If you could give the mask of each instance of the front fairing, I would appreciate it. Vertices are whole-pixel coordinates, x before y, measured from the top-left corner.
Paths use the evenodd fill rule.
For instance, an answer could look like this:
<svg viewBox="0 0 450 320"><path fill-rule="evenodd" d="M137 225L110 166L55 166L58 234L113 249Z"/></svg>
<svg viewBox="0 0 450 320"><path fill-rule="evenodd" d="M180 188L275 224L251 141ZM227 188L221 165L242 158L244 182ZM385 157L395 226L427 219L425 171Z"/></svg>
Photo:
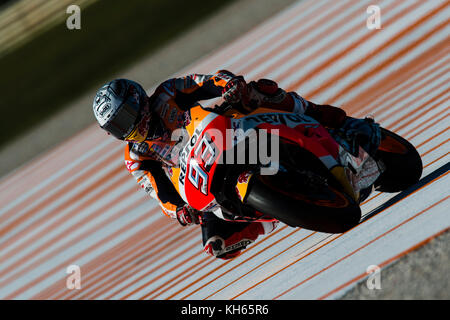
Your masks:
<svg viewBox="0 0 450 320"><path fill-rule="evenodd" d="M183 200L194 208L203 211L211 209L216 204L214 195L211 192L211 185L215 170L224 148L224 142L226 129L230 128L230 119L207 111L199 107L191 108L191 113L192 121L185 127L185 132L178 157L178 167L173 169L173 173L171 179Z"/></svg>

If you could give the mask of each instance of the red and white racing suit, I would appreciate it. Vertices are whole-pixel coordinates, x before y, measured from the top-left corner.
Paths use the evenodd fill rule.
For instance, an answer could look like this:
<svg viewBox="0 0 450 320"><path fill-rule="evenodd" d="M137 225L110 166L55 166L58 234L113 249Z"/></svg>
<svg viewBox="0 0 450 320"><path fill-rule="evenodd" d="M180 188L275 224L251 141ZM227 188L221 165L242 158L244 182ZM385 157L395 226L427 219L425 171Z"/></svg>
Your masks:
<svg viewBox="0 0 450 320"><path fill-rule="evenodd" d="M167 176L172 174L170 161L165 161L175 142L171 140L170 132L186 125L190 122L189 109L202 100L220 97L225 86L234 76L230 71L221 70L212 75L193 74L180 78L169 79L158 86L154 93L150 98L150 108L158 114L167 130L166 136L156 141L145 141L141 143L128 143L125 149L125 163L128 170L144 190L159 202L163 213L171 218L176 219L176 208L186 205ZM256 240L259 235L266 234L275 229L277 223L267 222L231 222L219 219L213 213L204 213L201 222L204 250L211 255L225 259L235 257L250 243ZM263 81L255 94L260 96L255 98L261 106L297 113L307 113L326 125L336 121L336 115L345 116L345 112L341 109L329 106L320 106L307 101L294 92L287 92L277 87L276 83L269 84Z"/></svg>

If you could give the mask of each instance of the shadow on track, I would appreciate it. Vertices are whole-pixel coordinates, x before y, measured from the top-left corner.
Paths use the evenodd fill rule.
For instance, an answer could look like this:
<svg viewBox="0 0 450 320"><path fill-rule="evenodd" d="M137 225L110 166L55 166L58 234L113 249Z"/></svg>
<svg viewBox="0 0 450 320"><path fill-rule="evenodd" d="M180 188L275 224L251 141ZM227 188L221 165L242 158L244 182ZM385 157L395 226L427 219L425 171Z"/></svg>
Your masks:
<svg viewBox="0 0 450 320"><path fill-rule="evenodd" d="M401 192L389 200L378 207L374 209L362 217L360 223L367 220L381 212L394 204L398 202L407 196L416 191L433 180L447 172L450 168L450 161L426 176L422 178L419 182L407 189Z"/></svg>

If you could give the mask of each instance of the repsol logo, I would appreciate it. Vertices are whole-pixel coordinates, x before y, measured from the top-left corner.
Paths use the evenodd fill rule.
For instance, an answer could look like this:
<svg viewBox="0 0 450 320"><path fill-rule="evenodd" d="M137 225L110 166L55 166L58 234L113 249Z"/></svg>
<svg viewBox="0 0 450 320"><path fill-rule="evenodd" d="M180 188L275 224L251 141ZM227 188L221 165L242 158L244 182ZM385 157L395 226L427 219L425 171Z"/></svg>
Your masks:
<svg viewBox="0 0 450 320"><path fill-rule="evenodd" d="M312 123L317 121L309 117L306 117L300 114L290 114L276 113L271 114L264 114L245 117L243 120L246 121L252 121L258 123L281 124L288 125L291 123Z"/></svg>
<svg viewBox="0 0 450 320"><path fill-rule="evenodd" d="M200 128L196 128L191 138L190 139L188 144L186 144L182 151L180 155L180 169L179 182L184 185L184 181L186 174L187 167L187 163L186 162L190 152L196 143L202 130Z"/></svg>

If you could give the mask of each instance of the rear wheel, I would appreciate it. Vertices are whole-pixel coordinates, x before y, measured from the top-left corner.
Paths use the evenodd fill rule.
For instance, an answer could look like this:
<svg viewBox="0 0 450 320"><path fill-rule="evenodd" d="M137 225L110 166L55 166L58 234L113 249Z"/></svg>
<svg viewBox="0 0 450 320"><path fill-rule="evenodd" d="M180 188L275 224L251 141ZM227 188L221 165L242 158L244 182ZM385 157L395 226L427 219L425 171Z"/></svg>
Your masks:
<svg viewBox="0 0 450 320"><path fill-rule="evenodd" d="M419 181L422 174L423 167L421 157L413 145L398 135L386 129L381 128L381 143L375 155L376 161L380 160L385 167L385 171L380 176L375 183L376 190L383 192L397 192L402 191L413 185Z"/></svg>

